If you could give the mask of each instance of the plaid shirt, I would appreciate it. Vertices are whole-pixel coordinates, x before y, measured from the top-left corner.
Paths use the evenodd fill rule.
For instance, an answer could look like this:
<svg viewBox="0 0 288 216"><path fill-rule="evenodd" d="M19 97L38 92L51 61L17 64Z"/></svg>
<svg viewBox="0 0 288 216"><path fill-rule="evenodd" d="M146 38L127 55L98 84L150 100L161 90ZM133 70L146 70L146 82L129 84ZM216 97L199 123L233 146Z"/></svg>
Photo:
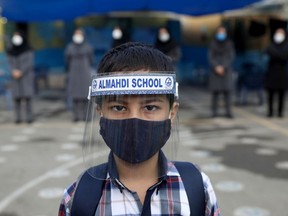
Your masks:
<svg viewBox="0 0 288 216"><path fill-rule="evenodd" d="M166 176L159 179L158 183L148 189L147 193L152 194L150 199L151 207L151 215L157 216L158 215L190 215L189 201L181 178L176 168L172 162L167 162L165 159L165 163L168 164L167 169ZM116 172L113 165L114 161L110 161L112 157L109 157L108 166L108 172L101 198L98 205L95 216L116 215L130 215L132 216L141 215L143 205L142 204L136 192L131 191L127 188L116 178L112 178ZM213 188L207 175L202 172L202 176L204 185L206 204L205 216L220 216L220 211L218 207L216 197ZM64 191L64 196L61 203L58 216L70 216L71 207L75 190L77 186L77 181Z"/></svg>

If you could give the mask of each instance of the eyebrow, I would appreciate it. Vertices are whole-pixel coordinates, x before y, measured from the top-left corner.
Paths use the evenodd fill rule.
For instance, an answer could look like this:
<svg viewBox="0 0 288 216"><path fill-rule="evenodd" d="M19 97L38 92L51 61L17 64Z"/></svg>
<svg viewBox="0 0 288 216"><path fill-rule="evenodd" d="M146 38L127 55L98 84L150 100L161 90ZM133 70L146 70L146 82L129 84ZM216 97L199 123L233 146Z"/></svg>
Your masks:
<svg viewBox="0 0 288 216"><path fill-rule="evenodd" d="M165 97L154 95L145 95L145 97L144 97L142 102L144 103L159 102L164 102L164 99ZM111 96L105 97L106 102L112 102L127 103L127 100L125 96L116 96L115 95Z"/></svg>
<svg viewBox="0 0 288 216"><path fill-rule="evenodd" d="M143 99L146 101L144 103L159 102L164 102L164 101L163 97L153 97L149 98L150 97Z"/></svg>

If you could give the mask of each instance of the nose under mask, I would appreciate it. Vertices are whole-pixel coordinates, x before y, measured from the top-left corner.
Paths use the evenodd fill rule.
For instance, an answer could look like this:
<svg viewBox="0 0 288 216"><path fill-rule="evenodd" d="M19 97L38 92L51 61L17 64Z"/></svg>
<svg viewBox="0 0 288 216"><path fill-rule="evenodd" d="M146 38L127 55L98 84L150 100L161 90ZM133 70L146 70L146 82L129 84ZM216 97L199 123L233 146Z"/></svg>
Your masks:
<svg viewBox="0 0 288 216"><path fill-rule="evenodd" d="M169 119L162 121L148 121L135 118L130 119L118 120L112 120L101 117L100 122L100 133L104 140L106 144L116 156L125 161L133 164L142 162L147 160L157 153L165 144L170 137L171 129L171 120Z"/></svg>

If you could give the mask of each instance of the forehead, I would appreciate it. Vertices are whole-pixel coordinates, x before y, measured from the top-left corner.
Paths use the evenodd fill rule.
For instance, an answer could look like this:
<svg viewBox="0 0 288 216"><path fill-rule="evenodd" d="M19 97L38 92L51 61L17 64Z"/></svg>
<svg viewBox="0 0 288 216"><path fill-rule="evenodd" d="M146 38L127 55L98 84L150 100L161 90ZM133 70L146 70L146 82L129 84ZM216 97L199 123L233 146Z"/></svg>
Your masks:
<svg viewBox="0 0 288 216"><path fill-rule="evenodd" d="M219 27L218 30L218 32L226 32L226 29L223 27Z"/></svg>
<svg viewBox="0 0 288 216"><path fill-rule="evenodd" d="M83 31L79 29L77 29L77 31L76 29L74 33L77 34L83 34Z"/></svg>
<svg viewBox="0 0 288 216"><path fill-rule="evenodd" d="M285 33L284 29L279 28L279 29L276 30L276 33Z"/></svg>
<svg viewBox="0 0 288 216"><path fill-rule="evenodd" d="M159 31L159 33L167 33L169 31L165 28L160 28Z"/></svg>

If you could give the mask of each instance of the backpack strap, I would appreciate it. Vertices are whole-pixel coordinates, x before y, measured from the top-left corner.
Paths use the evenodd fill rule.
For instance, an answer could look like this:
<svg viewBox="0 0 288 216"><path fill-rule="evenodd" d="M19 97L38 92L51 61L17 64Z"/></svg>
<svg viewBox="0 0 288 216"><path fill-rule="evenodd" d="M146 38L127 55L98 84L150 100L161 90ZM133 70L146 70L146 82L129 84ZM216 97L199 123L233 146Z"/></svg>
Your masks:
<svg viewBox="0 0 288 216"><path fill-rule="evenodd" d="M102 192L102 191L107 173L107 163L105 163L91 168L85 171L78 183L73 199L71 210L71 216L94 216L99 202L101 198ZM93 177L89 174L89 170L91 170L92 168L93 172L98 176L94 177Z"/></svg>
<svg viewBox="0 0 288 216"><path fill-rule="evenodd" d="M106 163L90 168L93 169L93 173L97 173L96 179L89 174L89 169L84 172L84 173L79 181L75 192L71 209L71 216L94 216L100 200L101 199L102 191L107 173L107 163ZM194 216L205 215L205 195L203 181L202 176L200 172L192 163L186 162L176 162L174 163L182 179L185 188L189 203L191 215Z"/></svg>
<svg viewBox="0 0 288 216"><path fill-rule="evenodd" d="M175 162L174 164L178 171L182 179L189 202L190 210L190 215L192 216L196 216L205 215L205 193L203 181L201 173L196 167L196 166L189 162Z"/></svg>

